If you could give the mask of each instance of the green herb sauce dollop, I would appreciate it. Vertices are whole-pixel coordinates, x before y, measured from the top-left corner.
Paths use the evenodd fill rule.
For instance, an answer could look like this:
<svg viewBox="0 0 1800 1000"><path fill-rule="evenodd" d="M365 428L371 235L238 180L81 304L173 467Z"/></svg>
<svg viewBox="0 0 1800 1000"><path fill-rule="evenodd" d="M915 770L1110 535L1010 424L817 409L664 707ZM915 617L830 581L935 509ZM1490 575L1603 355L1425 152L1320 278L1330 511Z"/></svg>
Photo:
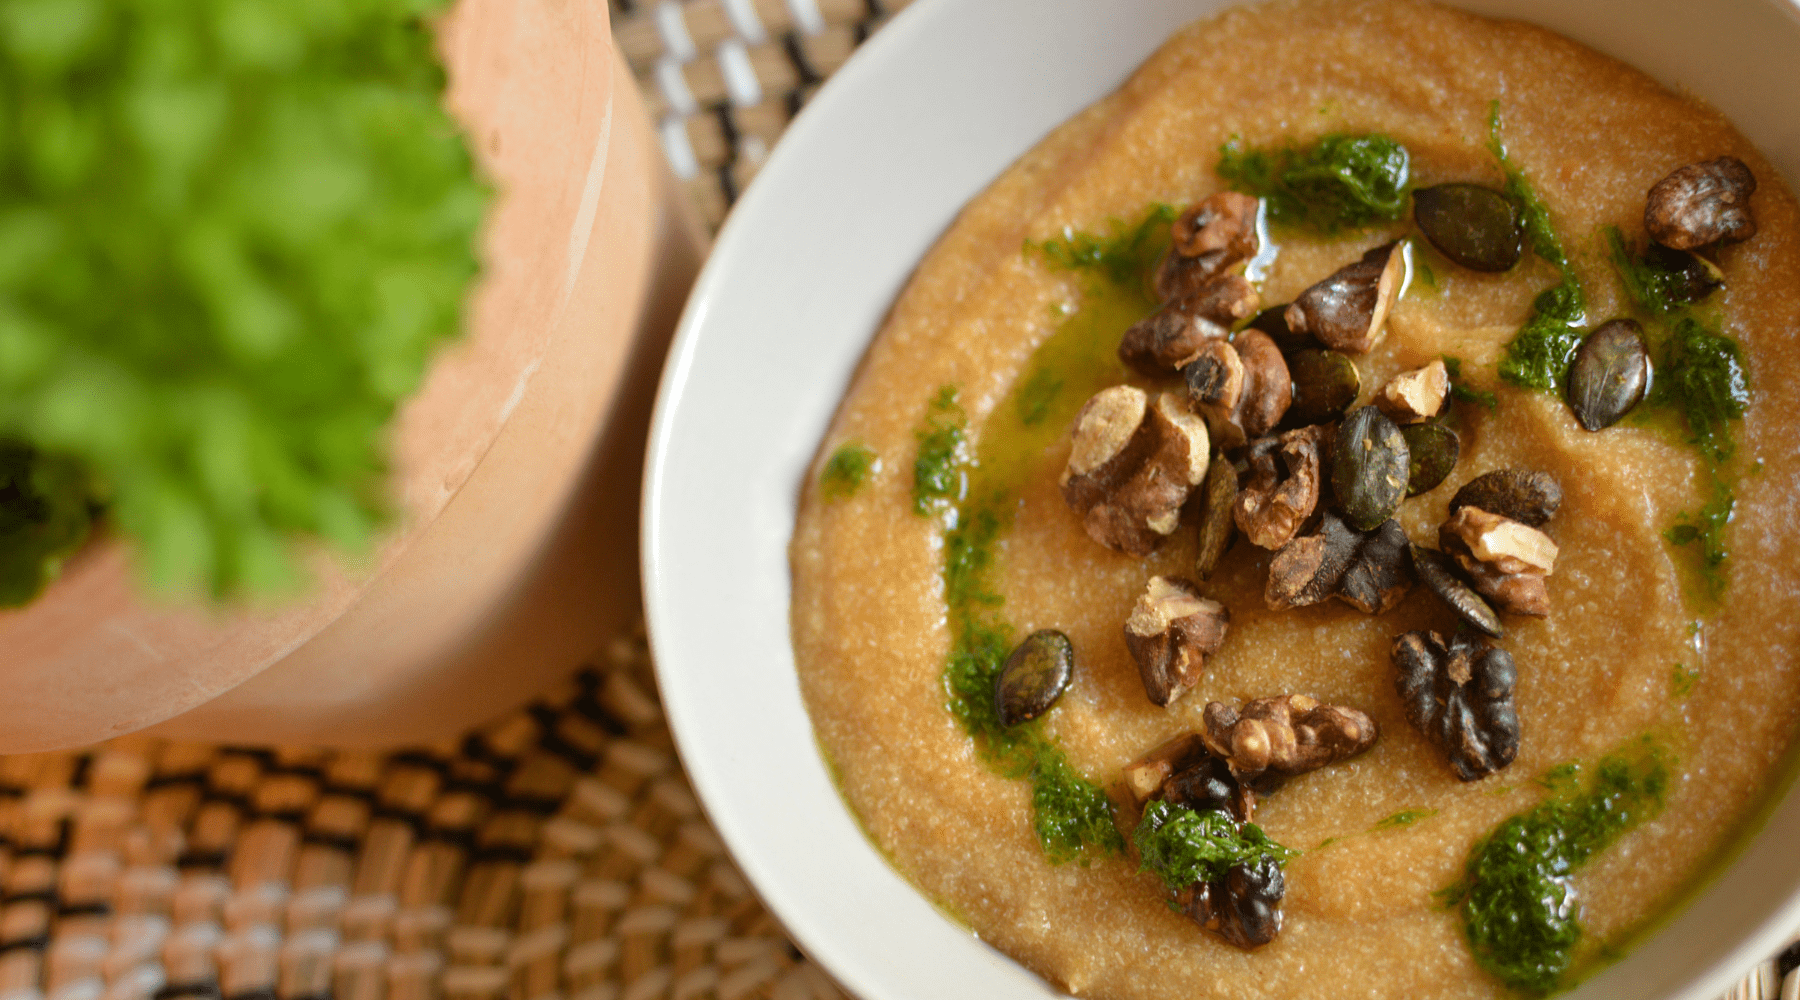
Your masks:
<svg viewBox="0 0 1800 1000"><path fill-rule="evenodd" d="M1278 149L1245 149L1236 137L1221 146L1217 174L1236 190L1266 199L1268 216L1277 223L1305 227L1328 233L1402 218L1407 207L1411 157L1403 145L1382 134L1348 135L1330 134L1303 150L1288 146Z"/></svg>
<svg viewBox="0 0 1800 1000"><path fill-rule="evenodd" d="M1515 385L1547 391L1560 391L1570 363L1584 335L1586 297L1561 240L1551 222L1549 212L1525 173L1513 163L1502 139L1499 101L1491 103L1489 148L1505 174L1505 192L1520 206L1527 237L1535 255L1559 269L1560 282L1536 296L1531 317L1507 346L1497 369L1501 378Z"/></svg>
<svg viewBox="0 0 1800 1000"><path fill-rule="evenodd" d="M828 500L844 499L853 496L880 466L879 459L874 451L861 442L847 442L835 450L827 460L820 474L820 484L822 495Z"/></svg>
<svg viewBox="0 0 1800 1000"><path fill-rule="evenodd" d="M1468 859L1463 880L1443 893L1447 902L1460 908L1469 944L1478 963L1513 988L1539 995L1559 989L1574 966L1582 936L1578 898L1569 878L1624 833L1660 813L1671 777L1666 752L1646 737L1627 750L1607 756L1590 768L1563 764L1543 780L1553 796L1528 811L1509 818L1474 846Z"/></svg>
<svg viewBox="0 0 1800 1000"><path fill-rule="evenodd" d="M1160 800L1150 801L1132 838L1140 857L1140 870L1156 874L1170 891L1179 891L1195 883L1220 879L1231 866L1270 856L1283 865L1299 853L1271 840L1255 823L1236 823L1226 814L1212 810L1201 812Z"/></svg>

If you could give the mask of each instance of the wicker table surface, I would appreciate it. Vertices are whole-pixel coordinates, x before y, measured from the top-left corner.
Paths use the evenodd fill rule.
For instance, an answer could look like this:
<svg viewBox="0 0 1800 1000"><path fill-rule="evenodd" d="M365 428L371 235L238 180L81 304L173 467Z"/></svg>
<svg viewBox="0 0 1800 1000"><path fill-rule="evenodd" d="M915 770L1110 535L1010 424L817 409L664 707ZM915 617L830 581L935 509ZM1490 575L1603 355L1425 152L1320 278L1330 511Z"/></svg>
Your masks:
<svg viewBox="0 0 1800 1000"><path fill-rule="evenodd" d="M0 757L0 1000L841 1000L841 989L792 945L724 851L680 769L658 702L642 635L617 639L567 683L511 717L452 744L387 754L186 745L129 737L80 751ZM825 77L907 0L611 0L615 35L657 116L665 150L699 209L715 229L790 119ZM1754 969L1729 995L1733 1000L1800 999L1799 955L1792 949Z"/></svg>

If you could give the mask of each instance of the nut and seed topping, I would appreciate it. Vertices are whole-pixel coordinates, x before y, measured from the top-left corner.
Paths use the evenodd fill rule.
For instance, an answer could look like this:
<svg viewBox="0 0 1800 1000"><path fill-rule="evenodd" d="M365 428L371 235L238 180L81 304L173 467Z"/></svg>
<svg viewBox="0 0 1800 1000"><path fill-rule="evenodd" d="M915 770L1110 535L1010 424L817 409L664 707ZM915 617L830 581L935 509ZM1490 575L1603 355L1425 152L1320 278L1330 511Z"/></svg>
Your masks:
<svg viewBox="0 0 1800 1000"><path fill-rule="evenodd" d="M1084 528L1091 537L1112 549L1141 556L1152 551L1178 527L1180 511L1192 489L1204 479L1210 444L1204 421L1189 411L1180 397L1164 392L1151 406L1144 391L1127 385L1103 390L1088 401L1076 418L1070 457L1059 483L1066 503L1083 518Z"/></svg>
<svg viewBox="0 0 1800 1000"><path fill-rule="evenodd" d="M1361 388L1361 376L1351 358L1339 352L1319 349L1303 349L1284 355L1293 385L1292 400L1284 421L1294 426L1304 426L1338 421L1355 402Z"/></svg>
<svg viewBox="0 0 1800 1000"><path fill-rule="evenodd" d="M1450 555L1473 583L1476 590L1491 600L1502 612L1541 617L1549 615L1549 604L1545 580L1553 571L1558 548L1549 537L1537 529L1469 505L1459 509L1440 527L1440 547Z"/></svg>
<svg viewBox="0 0 1800 1000"><path fill-rule="evenodd" d="M1183 298L1201 293L1205 287L1237 264L1255 255L1260 245L1256 227L1259 201L1254 197L1236 192L1220 192L1191 207L1179 217L1171 227L1172 243L1154 275L1155 290L1162 299Z"/></svg>
<svg viewBox="0 0 1800 1000"><path fill-rule="evenodd" d="M1280 864L1276 858L1265 855L1255 861L1238 863L1227 869L1223 878L1206 882L1198 882L1176 894L1176 906L1203 928L1216 934L1228 943L1245 950L1252 950L1273 940L1279 935L1282 923L1281 901L1286 889Z"/></svg>
<svg viewBox="0 0 1800 1000"><path fill-rule="evenodd" d="M1067 635L1057 630L1039 630L1031 634L1012 651L996 678L994 699L997 716L1002 726L1009 727L1041 716L1057 702L1072 682L1075 660L1073 647Z"/></svg>
<svg viewBox="0 0 1800 1000"><path fill-rule="evenodd" d="M1460 456L1460 436L1445 424L1433 422L1402 428L1402 435L1407 442L1409 453L1408 497L1428 492L1442 483L1453 470Z"/></svg>
<svg viewBox="0 0 1800 1000"><path fill-rule="evenodd" d="M1160 308L1128 329L1122 338L1118 350L1120 360L1135 371L1152 376L1170 374L1196 357L1211 342L1224 342L1229 335L1229 329L1196 310L1196 303L1188 299L1175 299L1164 303Z"/></svg>
<svg viewBox="0 0 1800 1000"><path fill-rule="evenodd" d="M1517 673L1511 655L1473 634L1457 633L1447 643L1439 633L1422 631L1400 634L1392 646L1392 660L1398 672L1396 687L1410 722L1446 755L1461 781L1472 781L1497 772L1513 762L1519 749L1520 726L1512 698Z"/></svg>
<svg viewBox="0 0 1800 1000"><path fill-rule="evenodd" d="M1320 488L1320 449L1330 432L1329 426L1317 425L1257 439L1248 450L1249 479L1234 501L1235 524L1252 543L1274 551L1291 541L1318 504Z"/></svg>
<svg viewBox="0 0 1800 1000"><path fill-rule="evenodd" d="M1289 307L1284 319L1294 333L1314 335L1326 347L1354 354L1366 353L1381 339L1387 314L1402 285L1406 267L1403 244L1397 241L1369 251L1358 261L1346 266L1306 290Z"/></svg>
<svg viewBox="0 0 1800 1000"><path fill-rule="evenodd" d="M1207 476L1199 492L1200 504L1197 553L1195 571L1201 581L1209 579L1223 556L1234 540L1236 531L1233 509L1239 486L1237 470L1229 460L1221 456L1214 459L1209 467Z"/></svg>
<svg viewBox="0 0 1800 1000"><path fill-rule="evenodd" d="M1395 514L1406 495L1410 474L1410 450L1399 428L1376 407L1366 406L1350 413L1339 427L1332 452L1331 481L1336 502L1351 527L1363 531L1372 530Z"/></svg>
<svg viewBox="0 0 1800 1000"><path fill-rule="evenodd" d="M1556 479L1548 473L1520 468L1512 468L1489 472L1470 481L1460 488L1448 506L1452 514L1464 506L1472 506L1533 527L1540 527L1555 515L1562 501L1562 492Z"/></svg>
<svg viewBox="0 0 1800 1000"><path fill-rule="evenodd" d="M1756 178L1745 163L1736 157L1726 156L1714 160L1691 164L1677 169L1649 189L1645 212L1645 226L1653 240L1672 249L1687 250L1721 241L1740 242L1753 236L1757 229L1749 201L1757 186Z"/></svg>
<svg viewBox="0 0 1800 1000"><path fill-rule="evenodd" d="M1211 757L1198 733L1188 732L1169 739L1124 766L1122 773L1124 784L1135 805L1140 806L1152 799L1160 797L1167 782L1174 774L1203 763Z"/></svg>
<svg viewBox="0 0 1800 1000"><path fill-rule="evenodd" d="M1397 520L1390 519L1364 536L1355 556L1339 582L1336 597L1365 614L1383 614L1395 607L1410 590L1414 582L1407 535Z"/></svg>
<svg viewBox="0 0 1800 1000"><path fill-rule="evenodd" d="M1293 383L1285 360L1270 338L1259 331L1244 330L1228 345L1209 345L1183 369L1190 401L1196 411L1204 415L1221 448L1234 448L1271 431L1286 413L1292 400Z"/></svg>
<svg viewBox="0 0 1800 1000"><path fill-rule="evenodd" d="M1375 397L1374 404L1395 423L1402 426L1422 423L1435 417L1442 412L1449 390L1449 376L1445 361L1438 359L1423 367L1396 375L1387 382Z"/></svg>
<svg viewBox="0 0 1800 1000"><path fill-rule="evenodd" d="M1410 546L1413 567L1418 579L1470 625L1495 638L1504 636L1504 628L1493 608L1474 590L1457 578L1444 562L1441 554L1414 544Z"/></svg>
<svg viewBox="0 0 1800 1000"><path fill-rule="evenodd" d="M1123 627L1127 646L1137 664L1148 698L1157 706L1167 706L1199 682L1205 659L1219 649L1227 629L1230 614L1222 604L1202 597L1194 583L1178 578L1153 576Z"/></svg>
<svg viewBox="0 0 1800 1000"><path fill-rule="evenodd" d="M1469 269L1486 272L1507 271L1519 262L1525 245L1525 231L1520 207L1502 192L1475 184L1452 183L1414 190L1414 215L1420 230L1435 248L1452 262Z"/></svg>
<svg viewBox="0 0 1800 1000"><path fill-rule="evenodd" d="M1308 696L1295 694L1249 701L1239 710L1220 702L1207 703L1203 712L1205 726L1202 735L1211 753L1229 762L1231 772L1241 782L1251 782L1268 771L1285 778L1300 775L1361 753L1373 745L1379 732L1371 717L1353 708L1323 704Z"/></svg>
<svg viewBox="0 0 1800 1000"><path fill-rule="evenodd" d="M1356 554L1362 538L1334 514L1327 512L1321 518L1318 531L1312 535L1292 539L1278 551L1271 561L1264 597L1268 607L1273 610L1312 605L1324 601L1333 594Z"/></svg>
<svg viewBox="0 0 1800 1000"><path fill-rule="evenodd" d="M1317 604L1335 595L1364 613L1381 614L1397 605L1414 583L1408 555L1408 539L1397 521L1391 519L1367 535L1353 531L1336 515L1326 511L1315 534L1294 539L1272 558L1264 598L1269 609L1277 610Z"/></svg>
<svg viewBox="0 0 1800 1000"><path fill-rule="evenodd" d="M1582 427L1589 431L1598 431L1612 425L1632 410L1643 399L1650 380L1650 358L1640 325L1633 319L1616 319L1601 326L1583 340L1570 366L1567 386L1568 401Z"/></svg>

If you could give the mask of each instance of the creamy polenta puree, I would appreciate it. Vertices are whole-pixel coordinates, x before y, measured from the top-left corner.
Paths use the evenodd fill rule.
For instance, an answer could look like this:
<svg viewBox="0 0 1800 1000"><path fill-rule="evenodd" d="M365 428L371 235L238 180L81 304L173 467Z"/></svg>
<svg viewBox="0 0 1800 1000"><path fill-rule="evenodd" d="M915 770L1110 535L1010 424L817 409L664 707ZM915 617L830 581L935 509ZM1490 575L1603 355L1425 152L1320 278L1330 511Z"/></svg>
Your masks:
<svg viewBox="0 0 1800 1000"><path fill-rule="evenodd" d="M1624 942L1712 864L1773 792L1800 715L1800 518L1800 450L1793 445L1800 404L1800 259L1795 201L1768 162L1716 112L1611 59L1538 28L1400 0L1273 4L1236 10L1180 31L1116 92L1058 129L969 204L919 268L870 350L821 447L792 543L793 632L802 689L821 744L870 837L908 879L981 936L1056 984L1087 997L1489 997L1506 991L1472 959L1459 916L1431 896L1460 877L1472 844L1546 795L1534 778L1567 761L1591 761L1652 732L1675 764L1663 811L1596 857L1574 877L1587 941ZM1255 817L1273 839L1305 853L1287 865L1283 933L1254 953L1233 948L1166 906L1164 889L1126 855L1052 865L1032 829L1029 786L986 767L946 703L945 514L916 514L912 494L917 434L940 387L955 386L975 455L1043 343L1083 301L1084 279L1020 247L1073 230L1098 232L1159 202L1184 207L1219 189L1219 147L1236 135L1246 147L1304 146L1327 133L1385 133L1410 149L1415 187L1460 180L1499 187L1503 175L1487 145L1492 101L1499 100L1509 156L1533 181L1587 291L1589 325L1630 312L1602 235L1613 224L1641 244L1646 190L1678 166L1733 154L1756 173L1756 237L1722 250L1724 329L1741 344L1754 393L1739 425L1729 589L1720 606L1701 601L1661 533L1710 498L1712 470L1678 432L1629 419L1598 434L1583 431L1560 396L1501 384L1495 363L1555 271L1530 254L1510 273L1481 275L1436 259L1432 286L1418 279L1393 308L1384 341L1361 358L1363 402L1392 375L1448 353L1464 359L1471 381L1497 391L1497 407L1459 406L1462 459L1443 486L1405 503L1399 517L1413 541L1432 545L1456 488L1487 470L1519 466L1553 472L1566 498L1547 530L1560 546L1546 620L1509 616L1502 646L1516 658L1523 748L1509 770L1466 784L1404 716L1388 651L1395 635L1412 629L1454 630L1455 617L1422 586L1389 615L1367 616L1336 602L1273 613L1262 602L1270 554L1240 538L1203 591L1230 608L1230 631L1197 688L1165 710L1148 702L1121 628L1150 575L1193 575L1194 533L1185 527L1147 559L1112 552L1089 538L1058 492L1073 408L1106 382L1071 369L1055 432L1029 463L989 575L1014 641L1040 627L1064 630L1076 648L1075 682L1042 724L1082 775L1111 788L1123 765L1172 735L1200 728L1203 705L1298 692L1369 713L1381 731L1370 752L1298 778L1260 804ZM1409 221L1326 236L1274 230L1279 252L1260 287L1264 304L1283 303L1364 251L1411 231ZM849 498L823 496L818 473L844 442L861 442L877 459L866 483ZM1401 811L1425 817L1398 828L1371 830Z"/></svg>

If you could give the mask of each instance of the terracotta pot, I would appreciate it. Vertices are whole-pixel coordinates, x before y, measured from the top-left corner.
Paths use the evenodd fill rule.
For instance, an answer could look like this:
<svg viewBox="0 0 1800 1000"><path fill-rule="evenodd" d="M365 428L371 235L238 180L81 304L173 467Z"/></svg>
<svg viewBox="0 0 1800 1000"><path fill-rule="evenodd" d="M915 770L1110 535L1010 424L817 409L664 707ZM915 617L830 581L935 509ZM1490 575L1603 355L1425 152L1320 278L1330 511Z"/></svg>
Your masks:
<svg viewBox="0 0 1800 1000"><path fill-rule="evenodd" d="M349 568L320 555L314 591L280 607L221 610L160 604L138 593L127 546L107 540L88 547L38 602L0 615L0 665L7 691L0 703L0 753L81 745L151 726L175 737L258 744L289 742L372 745L425 742L459 733L554 684L638 616L636 507L644 434L669 331L702 254L703 240L667 172L622 57L612 50L605 5L533 0L463 0L438 27L451 82L446 99L499 193L487 224L484 275L470 302L467 334L436 358L424 384L397 417L393 450L401 524L366 565Z"/></svg>

